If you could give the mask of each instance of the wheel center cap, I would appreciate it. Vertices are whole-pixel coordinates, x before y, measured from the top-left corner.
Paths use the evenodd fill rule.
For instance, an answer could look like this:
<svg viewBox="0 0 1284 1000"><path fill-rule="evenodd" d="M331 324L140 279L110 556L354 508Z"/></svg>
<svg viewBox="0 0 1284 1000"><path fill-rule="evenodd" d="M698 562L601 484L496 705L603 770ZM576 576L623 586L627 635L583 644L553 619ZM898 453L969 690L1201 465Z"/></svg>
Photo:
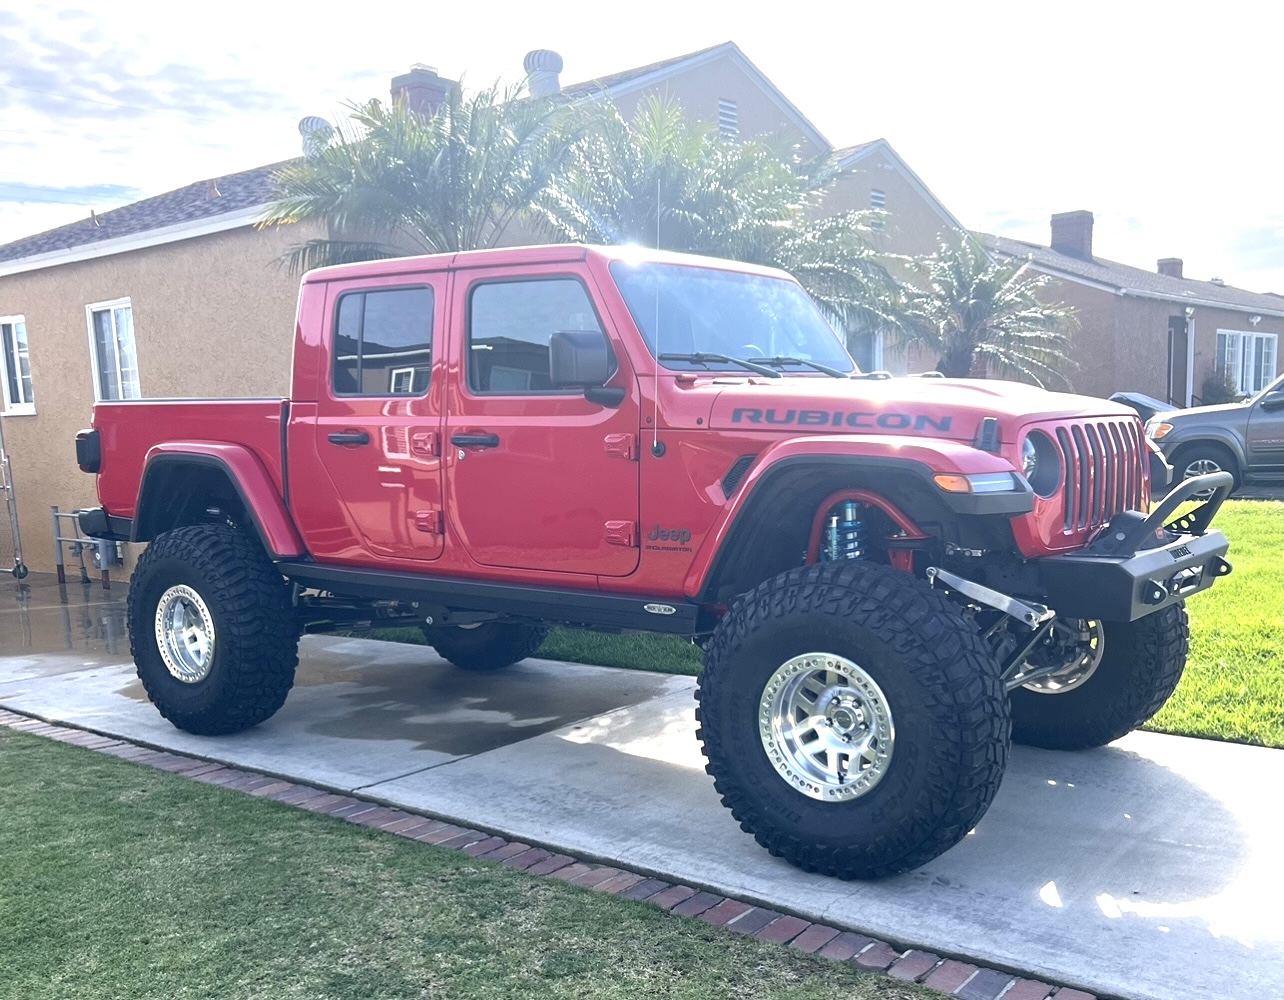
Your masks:
<svg viewBox="0 0 1284 1000"><path fill-rule="evenodd" d="M845 735L853 731L860 722L860 712L849 705L840 705L831 710L830 721L834 729Z"/></svg>

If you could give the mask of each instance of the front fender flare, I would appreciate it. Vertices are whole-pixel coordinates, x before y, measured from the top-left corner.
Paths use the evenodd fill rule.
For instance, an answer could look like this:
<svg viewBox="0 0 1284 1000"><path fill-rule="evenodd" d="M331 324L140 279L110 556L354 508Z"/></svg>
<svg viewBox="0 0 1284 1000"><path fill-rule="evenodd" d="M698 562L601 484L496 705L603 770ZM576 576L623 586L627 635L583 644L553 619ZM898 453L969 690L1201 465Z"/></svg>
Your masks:
<svg viewBox="0 0 1284 1000"><path fill-rule="evenodd" d="M935 439L900 439L874 435L817 435L790 438L769 447L760 455L710 529L696 553L684 582L684 593L697 600L705 590L723 547L734 542L734 535L757 496L779 476L788 474L791 468L803 465L848 465L853 471L896 470L912 473L955 514L1012 516L1033 511L1033 490L1018 473L1020 488L1006 493L980 494L949 493L936 486L932 477L938 473L968 475L1000 472L1015 473L1013 466L1006 459L964 443Z"/></svg>
<svg viewBox="0 0 1284 1000"><path fill-rule="evenodd" d="M249 449L241 445L220 442L176 441L156 445L146 453L133 524L132 541L148 541L155 533L149 520L149 506L155 511L155 497L149 498L149 485L159 482L159 474L177 466L203 466L221 471L232 485L268 554L275 559L302 558L307 552L278 490L262 461Z"/></svg>

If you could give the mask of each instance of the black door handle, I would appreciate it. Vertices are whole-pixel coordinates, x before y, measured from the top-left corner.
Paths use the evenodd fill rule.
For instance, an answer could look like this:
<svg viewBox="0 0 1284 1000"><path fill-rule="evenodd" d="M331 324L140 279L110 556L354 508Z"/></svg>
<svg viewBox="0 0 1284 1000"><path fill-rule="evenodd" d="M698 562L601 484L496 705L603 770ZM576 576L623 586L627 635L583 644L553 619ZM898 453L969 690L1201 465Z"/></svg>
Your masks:
<svg viewBox="0 0 1284 1000"><path fill-rule="evenodd" d="M451 444L457 447L498 447L500 438L495 434L455 434L450 438Z"/></svg>
<svg viewBox="0 0 1284 1000"><path fill-rule="evenodd" d="M343 432L329 433L328 438L329 442L336 445L365 445L369 444L370 438L368 433L364 431L356 432Z"/></svg>

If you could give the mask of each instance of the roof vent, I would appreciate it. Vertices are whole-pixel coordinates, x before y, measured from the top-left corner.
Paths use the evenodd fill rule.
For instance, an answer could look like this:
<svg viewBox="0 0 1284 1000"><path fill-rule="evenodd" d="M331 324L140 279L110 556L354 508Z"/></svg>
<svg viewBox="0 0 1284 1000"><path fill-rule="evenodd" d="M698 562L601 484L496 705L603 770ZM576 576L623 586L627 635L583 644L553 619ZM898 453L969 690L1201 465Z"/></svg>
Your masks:
<svg viewBox="0 0 1284 1000"><path fill-rule="evenodd" d="M564 66L563 58L556 52L546 49L536 49L527 53L522 64L527 74L527 86L532 97L547 97L560 93L560 84L559 75Z"/></svg>
<svg viewBox="0 0 1284 1000"><path fill-rule="evenodd" d="M1225 285L1224 279L1220 277L1212 277L1209 282L1220 287Z"/></svg>
<svg viewBox="0 0 1284 1000"><path fill-rule="evenodd" d="M305 159L310 160L315 159L325 148L333 134L333 129L329 122L318 116L309 116L301 119L298 125L298 130L302 138L302 146Z"/></svg>

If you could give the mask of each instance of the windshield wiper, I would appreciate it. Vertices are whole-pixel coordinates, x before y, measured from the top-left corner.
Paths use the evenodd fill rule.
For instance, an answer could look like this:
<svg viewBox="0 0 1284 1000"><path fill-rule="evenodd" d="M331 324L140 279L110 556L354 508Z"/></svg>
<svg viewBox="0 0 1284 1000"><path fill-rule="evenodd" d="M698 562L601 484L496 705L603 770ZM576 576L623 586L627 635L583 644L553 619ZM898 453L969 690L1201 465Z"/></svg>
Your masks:
<svg viewBox="0 0 1284 1000"><path fill-rule="evenodd" d="M752 361L740 359L717 353L696 352L692 353L669 353L658 355L658 361L685 361L697 364L707 365L711 362L723 363L737 365L745 369L773 378L781 378L781 373L766 365Z"/></svg>
<svg viewBox="0 0 1284 1000"><path fill-rule="evenodd" d="M795 365L808 367L833 377L847 379L851 374L829 366L807 359L789 356L776 356L776 357L753 359L759 364L782 367Z"/></svg>

